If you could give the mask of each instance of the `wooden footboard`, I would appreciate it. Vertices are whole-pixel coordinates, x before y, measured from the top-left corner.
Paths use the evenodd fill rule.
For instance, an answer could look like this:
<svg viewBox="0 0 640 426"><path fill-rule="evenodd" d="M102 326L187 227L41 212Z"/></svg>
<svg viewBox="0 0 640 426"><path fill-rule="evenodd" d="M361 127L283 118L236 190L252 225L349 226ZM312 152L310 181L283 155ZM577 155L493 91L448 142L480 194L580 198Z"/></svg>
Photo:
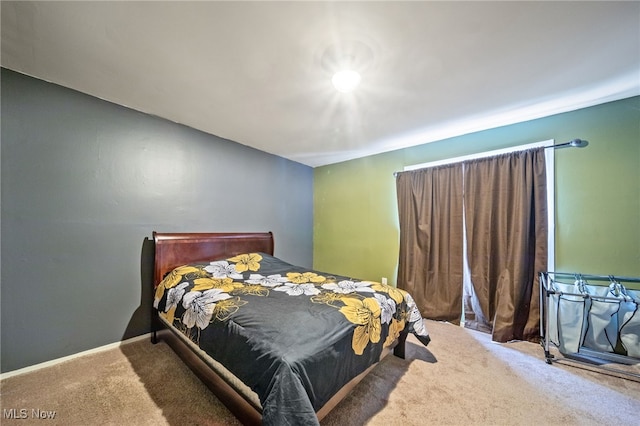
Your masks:
<svg viewBox="0 0 640 426"><path fill-rule="evenodd" d="M247 426L260 425L262 421L262 412L260 407L256 407L252 401L240 392L212 368L211 364L206 355L201 355L197 353L183 341L178 332L164 325L161 321L157 321L161 326L157 333L157 337L167 343L181 359L242 424ZM350 381L333 396L316 414L320 421L348 395L359 383L378 364L376 363ZM394 343L381 354L380 360L387 356L393 348L394 355L404 359L404 347L408 333L406 329Z"/></svg>
<svg viewBox="0 0 640 426"><path fill-rule="evenodd" d="M157 336L169 345L173 350L194 373L244 426L257 426L262 424L262 412L251 403L240 393L224 379L212 369L209 363L190 348L174 331L167 328L158 330Z"/></svg>

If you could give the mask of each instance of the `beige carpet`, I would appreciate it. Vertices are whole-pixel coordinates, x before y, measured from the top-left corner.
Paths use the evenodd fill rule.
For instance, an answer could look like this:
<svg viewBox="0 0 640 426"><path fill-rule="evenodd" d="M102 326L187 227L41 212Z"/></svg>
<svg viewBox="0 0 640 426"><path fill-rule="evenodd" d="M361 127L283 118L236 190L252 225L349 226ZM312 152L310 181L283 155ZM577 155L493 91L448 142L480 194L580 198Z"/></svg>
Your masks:
<svg viewBox="0 0 640 426"><path fill-rule="evenodd" d="M588 370L568 362L545 364L541 345L525 342L502 344L492 343L487 335L444 323L427 322L433 341L426 349L410 336L407 346L407 360L401 360L391 356L382 361L358 386L354 391L323 420L322 426L372 425L640 425L640 382ZM87 356L33 372L4 379L0 385L0 403L2 410L1 425L237 425L236 420L165 344L153 345L145 340L124 345L119 348ZM46 420L34 418L38 409L43 416L55 410L55 418ZM632 366L633 371L640 373L640 367Z"/></svg>

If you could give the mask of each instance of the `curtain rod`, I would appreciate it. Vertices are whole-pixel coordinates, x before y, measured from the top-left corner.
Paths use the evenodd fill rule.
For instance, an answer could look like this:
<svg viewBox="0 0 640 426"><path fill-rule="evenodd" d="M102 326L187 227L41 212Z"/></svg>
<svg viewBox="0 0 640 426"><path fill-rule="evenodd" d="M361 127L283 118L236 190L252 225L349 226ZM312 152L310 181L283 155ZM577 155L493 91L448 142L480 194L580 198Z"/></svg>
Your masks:
<svg viewBox="0 0 640 426"><path fill-rule="evenodd" d="M570 147L583 148L585 147L590 143L586 140L585 140L577 138L567 142L559 144L551 145L544 147L544 149L551 148L557 149ZM401 172L397 171L392 174L395 178Z"/></svg>
<svg viewBox="0 0 640 426"><path fill-rule="evenodd" d="M577 138L565 143L558 144L545 147L545 149L549 148L553 148L555 149L559 148L574 147L581 148L585 147L590 143L586 140L585 140Z"/></svg>

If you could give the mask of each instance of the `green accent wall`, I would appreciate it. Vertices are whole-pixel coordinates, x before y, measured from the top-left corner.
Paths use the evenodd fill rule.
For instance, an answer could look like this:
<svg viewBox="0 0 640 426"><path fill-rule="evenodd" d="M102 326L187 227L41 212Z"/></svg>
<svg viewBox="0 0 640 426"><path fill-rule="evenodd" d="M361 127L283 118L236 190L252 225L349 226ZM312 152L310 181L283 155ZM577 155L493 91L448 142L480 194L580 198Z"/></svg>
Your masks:
<svg viewBox="0 0 640 426"><path fill-rule="evenodd" d="M387 277L392 285L396 283L399 235L394 171L401 171L406 166L552 139L561 144L575 138L587 139L590 143L586 148L559 149L555 151L556 228L555 233L556 255L556 271L603 275L640 276L640 96L583 109L358 159L314 169L314 268L359 278L379 281L383 277Z"/></svg>

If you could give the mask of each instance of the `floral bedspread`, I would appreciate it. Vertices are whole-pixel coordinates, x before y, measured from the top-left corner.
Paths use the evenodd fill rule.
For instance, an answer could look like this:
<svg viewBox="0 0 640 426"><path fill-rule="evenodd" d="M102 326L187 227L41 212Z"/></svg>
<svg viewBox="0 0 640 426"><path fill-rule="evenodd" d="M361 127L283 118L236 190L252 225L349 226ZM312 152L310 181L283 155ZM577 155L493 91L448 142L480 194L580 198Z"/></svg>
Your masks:
<svg viewBox="0 0 640 426"><path fill-rule="evenodd" d="M411 296L405 291L380 283L335 276L295 266L263 253L247 253L223 260L181 266L169 273L155 290L154 306L164 318L256 392L263 408L263 425L318 424L315 413L343 386L378 360L383 349L391 344L406 327L426 346L430 339L422 318Z"/></svg>

